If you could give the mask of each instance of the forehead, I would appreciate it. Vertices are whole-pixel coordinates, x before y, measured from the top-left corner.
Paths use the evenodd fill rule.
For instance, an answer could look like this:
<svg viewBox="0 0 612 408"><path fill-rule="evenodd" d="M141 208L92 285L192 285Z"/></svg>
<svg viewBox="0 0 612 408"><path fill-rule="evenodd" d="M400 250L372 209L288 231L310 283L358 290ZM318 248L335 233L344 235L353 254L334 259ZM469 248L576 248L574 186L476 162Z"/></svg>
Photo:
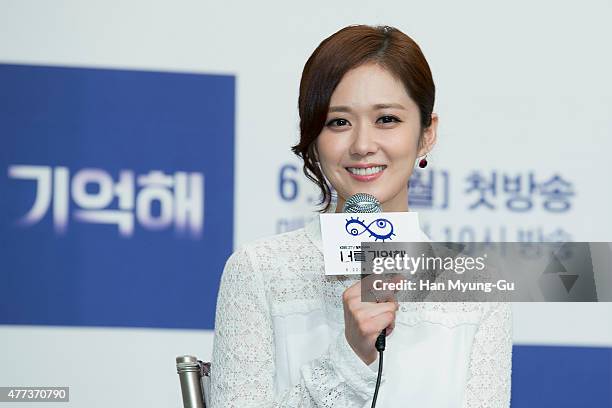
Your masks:
<svg viewBox="0 0 612 408"><path fill-rule="evenodd" d="M358 105L372 105L382 103L399 103L405 106L410 105L416 106L408 94L403 83L386 69L375 63L368 63L352 69L345 74L331 96L330 102L330 106L337 105L357 106Z"/></svg>

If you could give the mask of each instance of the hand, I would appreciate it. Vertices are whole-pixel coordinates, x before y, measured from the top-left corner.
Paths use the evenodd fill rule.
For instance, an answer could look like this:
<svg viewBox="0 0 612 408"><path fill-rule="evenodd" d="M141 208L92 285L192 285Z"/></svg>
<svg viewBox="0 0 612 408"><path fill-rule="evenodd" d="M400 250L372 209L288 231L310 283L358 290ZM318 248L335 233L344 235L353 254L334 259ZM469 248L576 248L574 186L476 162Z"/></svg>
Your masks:
<svg viewBox="0 0 612 408"><path fill-rule="evenodd" d="M381 275L372 275L360 280L345 290L342 296L344 312L345 334L347 341L353 350L365 364L369 365L376 360L378 352L375 347L375 341L382 330L386 328L386 336L390 335L395 326L395 319L399 304L389 292L382 292L376 291L376 297L383 303L362 302L362 285L370 288L372 279L381 279Z"/></svg>

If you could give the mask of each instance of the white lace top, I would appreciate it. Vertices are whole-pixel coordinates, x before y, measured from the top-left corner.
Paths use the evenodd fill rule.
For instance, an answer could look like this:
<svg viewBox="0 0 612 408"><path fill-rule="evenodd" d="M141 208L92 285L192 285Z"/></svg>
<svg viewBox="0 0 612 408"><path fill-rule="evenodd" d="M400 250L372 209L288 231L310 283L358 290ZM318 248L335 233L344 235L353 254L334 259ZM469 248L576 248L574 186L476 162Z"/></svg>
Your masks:
<svg viewBox="0 0 612 408"><path fill-rule="evenodd" d="M344 335L342 292L360 276L324 276L322 249L318 219L302 229L253 242L236 251L227 261L223 274L217 304L211 375L211 407L332 407L337 408L370 407L375 386L378 361L368 366L353 352ZM511 356L512 349L510 304L506 303L421 303L400 303L395 330L387 337L383 374L376 407L508 407L510 398Z"/></svg>

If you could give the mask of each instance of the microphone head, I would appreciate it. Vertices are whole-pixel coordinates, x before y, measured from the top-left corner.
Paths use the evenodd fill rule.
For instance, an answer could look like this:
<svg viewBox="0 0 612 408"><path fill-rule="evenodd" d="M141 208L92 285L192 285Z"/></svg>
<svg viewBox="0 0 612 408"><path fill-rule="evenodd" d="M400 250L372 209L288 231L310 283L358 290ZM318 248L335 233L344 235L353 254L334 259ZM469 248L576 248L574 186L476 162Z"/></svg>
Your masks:
<svg viewBox="0 0 612 408"><path fill-rule="evenodd" d="M372 195L365 193L358 193L349 197L346 201L343 208L343 212L348 213L377 213L382 212L380 203L377 198Z"/></svg>

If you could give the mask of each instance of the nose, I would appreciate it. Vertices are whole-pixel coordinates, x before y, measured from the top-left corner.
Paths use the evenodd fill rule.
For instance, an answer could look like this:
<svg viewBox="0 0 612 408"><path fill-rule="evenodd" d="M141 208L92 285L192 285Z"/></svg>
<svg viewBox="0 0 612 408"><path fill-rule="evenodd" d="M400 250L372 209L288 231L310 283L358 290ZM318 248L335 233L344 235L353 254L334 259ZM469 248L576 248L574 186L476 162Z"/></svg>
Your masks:
<svg viewBox="0 0 612 408"><path fill-rule="evenodd" d="M378 146L375 139L374 130L368 128L367 124L363 125L355 128L353 135L353 140L350 147L349 152L352 155L366 156L374 153L378 150Z"/></svg>

